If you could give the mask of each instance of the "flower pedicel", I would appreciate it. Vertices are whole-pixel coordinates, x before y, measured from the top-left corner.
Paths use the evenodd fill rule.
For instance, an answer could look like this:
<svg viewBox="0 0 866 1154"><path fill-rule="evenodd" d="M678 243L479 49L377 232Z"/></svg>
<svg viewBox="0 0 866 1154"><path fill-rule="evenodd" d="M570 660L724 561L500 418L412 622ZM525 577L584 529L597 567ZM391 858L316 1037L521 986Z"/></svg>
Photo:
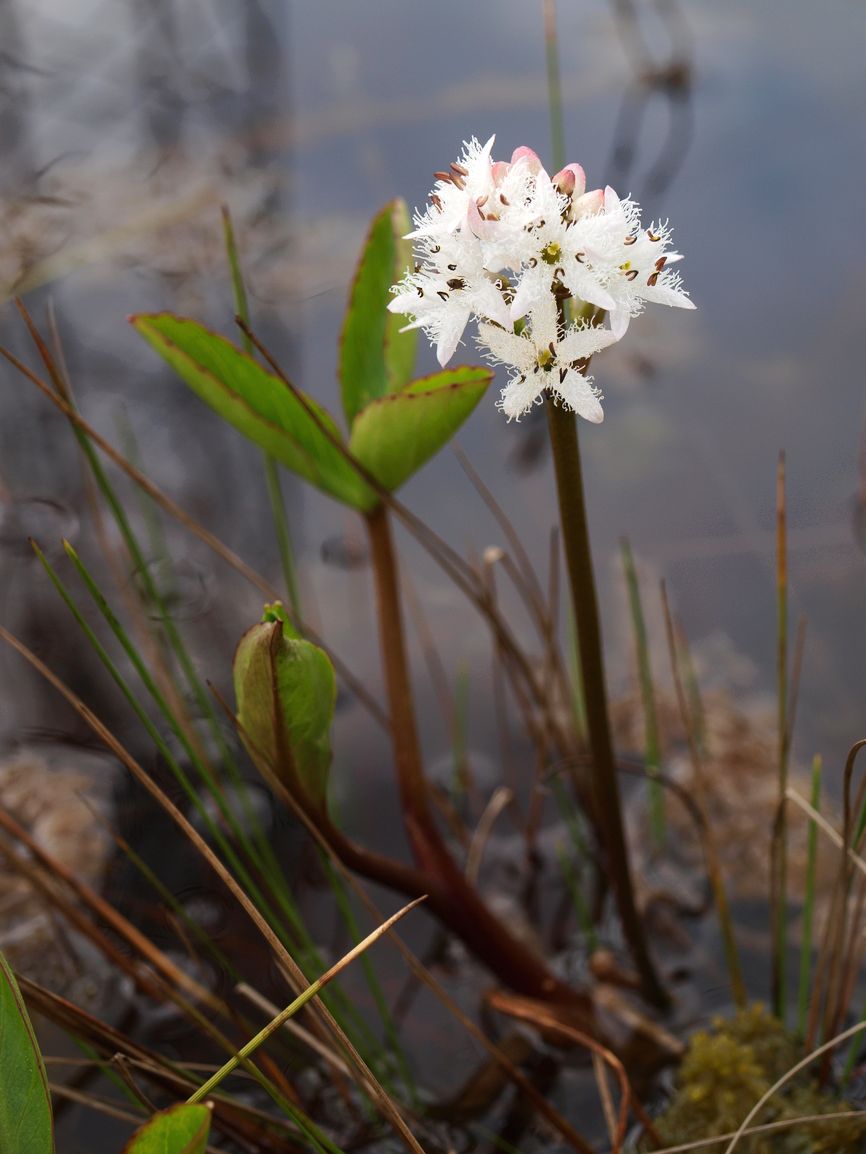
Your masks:
<svg viewBox="0 0 866 1154"><path fill-rule="evenodd" d="M670 250L671 230L666 223L641 229L639 205L629 199L621 200L611 188L587 191L583 169L572 163L550 178L532 149L517 148L508 163L492 161L493 136L483 147L473 137L448 172L438 172L428 208L414 218L415 266L394 289L388 310L409 316L409 328L421 327L435 347L442 366L451 359L470 320L478 320L478 342L488 359L508 366L512 372L497 404L509 419L518 419L548 392L553 400L595 423L602 421L601 395L584 372L590 356L620 339L647 302L694 309L673 266L682 256ZM570 299L576 320L569 321L563 303ZM611 326L602 325L606 312Z"/></svg>

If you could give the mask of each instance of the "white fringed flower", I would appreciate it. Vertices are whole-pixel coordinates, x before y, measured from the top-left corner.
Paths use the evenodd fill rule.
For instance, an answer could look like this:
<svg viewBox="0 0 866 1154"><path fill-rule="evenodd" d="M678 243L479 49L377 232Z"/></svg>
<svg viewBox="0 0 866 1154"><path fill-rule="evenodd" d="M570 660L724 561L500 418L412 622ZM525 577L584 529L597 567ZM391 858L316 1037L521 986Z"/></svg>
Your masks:
<svg viewBox="0 0 866 1154"><path fill-rule="evenodd" d="M682 254L670 251L671 230L667 224L654 224L644 230L641 226L639 206L629 199L621 200L613 189L609 187L605 190L603 216L613 229L598 245L588 240L587 256L595 273L612 299L608 309L612 328L618 340L626 333L630 319L642 313L647 302L691 309L696 307L681 286L680 274L668 267L682 259Z"/></svg>
<svg viewBox="0 0 866 1154"><path fill-rule="evenodd" d="M416 265L393 290L389 310L410 317L408 328L422 328L435 346L440 364L444 366L454 353L471 318L478 320L479 343L493 361L507 365L514 371L497 404L510 419L517 419L541 400L544 391L595 424L603 419L599 393L584 374L588 358L622 337L631 321L649 302L694 309L672 265L682 257L670 249L671 233L667 224L641 229L639 206L629 199L621 200L611 188L587 191L583 168L572 163L550 178L531 148L516 149L509 163L492 160L493 137L483 146L473 137L448 172L438 172L428 208L415 216ZM586 316L595 312L595 322L566 325L567 301ZM610 316L610 328L602 327L604 312Z"/></svg>
<svg viewBox="0 0 866 1154"><path fill-rule="evenodd" d="M411 315L414 319L407 328L422 328L435 348L440 365L444 366L451 359L472 316L482 317L510 327L510 314L498 280L485 269L479 241L468 229L453 231L419 238L418 253L422 258L417 272L409 273L395 290L395 295L388 305L389 311Z"/></svg>
<svg viewBox="0 0 866 1154"><path fill-rule="evenodd" d="M586 362L592 355L613 343L616 339L611 331L584 323L563 329L559 323L555 298L549 293L530 314L530 326L518 335L485 322L479 323L479 342L492 362L507 365L513 372L497 403L508 418L517 420L541 400L545 389L558 401L592 423L603 421L600 392L592 386L592 379L582 374Z"/></svg>

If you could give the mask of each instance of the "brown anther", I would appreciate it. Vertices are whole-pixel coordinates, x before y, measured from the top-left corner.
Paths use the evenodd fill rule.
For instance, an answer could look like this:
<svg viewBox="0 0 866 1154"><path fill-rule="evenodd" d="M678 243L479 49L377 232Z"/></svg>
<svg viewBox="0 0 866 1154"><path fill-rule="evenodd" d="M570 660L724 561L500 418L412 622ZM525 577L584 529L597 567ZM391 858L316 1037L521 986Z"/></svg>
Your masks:
<svg viewBox="0 0 866 1154"><path fill-rule="evenodd" d="M451 271L456 271L457 267L458 267L456 263L452 263L447 266L448 270Z"/></svg>
<svg viewBox="0 0 866 1154"><path fill-rule="evenodd" d="M431 202L437 209L440 213L443 209L443 206L441 200L437 195L433 194L430 198Z"/></svg>
<svg viewBox="0 0 866 1154"><path fill-rule="evenodd" d="M488 199L489 194L485 194L485 195L477 198L475 203L479 210L485 205Z"/></svg>
<svg viewBox="0 0 866 1154"><path fill-rule="evenodd" d="M447 281L448 287L453 290L459 290L465 288L465 280L460 277L455 277Z"/></svg>
<svg viewBox="0 0 866 1154"><path fill-rule="evenodd" d="M584 263L585 254L586 253L582 251L575 254L575 259L580 263Z"/></svg>
<svg viewBox="0 0 866 1154"><path fill-rule="evenodd" d="M451 162L449 166L452 171L457 174L464 177L468 175L468 169L457 162Z"/></svg>
<svg viewBox="0 0 866 1154"><path fill-rule="evenodd" d="M500 202L505 206L510 206L510 201L500 192L499 197Z"/></svg>
<svg viewBox="0 0 866 1154"><path fill-rule="evenodd" d="M559 377L560 383L563 383L566 377L568 372L568 368L561 368L559 371Z"/></svg>
<svg viewBox="0 0 866 1154"><path fill-rule="evenodd" d="M651 229L647 229L646 234L651 242L657 242L661 240L661 236L653 233Z"/></svg>
<svg viewBox="0 0 866 1154"><path fill-rule="evenodd" d="M416 290L419 296L423 298L424 294L423 288L419 287L421 286L416 286Z"/></svg>
<svg viewBox="0 0 866 1154"><path fill-rule="evenodd" d="M565 274L564 268L559 267L554 270L554 277L564 278Z"/></svg>
<svg viewBox="0 0 866 1154"><path fill-rule="evenodd" d="M433 254L438 254L441 250L441 246L437 245L432 245L430 251Z"/></svg>
<svg viewBox="0 0 866 1154"><path fill-rule="evenodd" d="M445 182L452 182L453 178L451 174L443 171L437 171L432 175L438 180Z"/></svg>
<svg viewBox="0 0 866 1154"><path fill-rule="evenodd" d="M623 243L627 246L632 245L636 243L637 237L633 235L630 235L625 238Z"/></svg>
<svg viewBox="0 0 866 1154"><path fill-rule="evenodd" d="M553 341L551 341L548 347L550 351L551 355L555 357L556 353L555 345Z"/></svg>
<svg viewBox="0 0 866 1154"><path fill-rule="evenodd" d="M636 269L632 269L625 274L627 280L634 281L637 277L639 275L639 271Z"/></svg>
<svg viewBox="0 0 866 1154"><path fill-rule="evenodd" d="M530 268L534 268L537 267L538 262L537 258L531 257L528 262Z"/></svg>
<svg viewBox="0 0 866 1154"><path fill-rule="evenodd" d="M659 272L654 272L648 277L647 281L647 285L651 287L655 287L659 277Z"/></svg>
<svg viewBox="0 0 866 1154"><path fill-rule="evenodd" d="M443 301L447 301L449 298L449 294L443 290L437 291L437 296Z"/></svg>
<svg viewBox="0 0 866 1154"><path fill-rule="evenodd" d="M664 267L667 260L667 256L662 256L655 262L655 266L656 270L660 272Z"/></svg>

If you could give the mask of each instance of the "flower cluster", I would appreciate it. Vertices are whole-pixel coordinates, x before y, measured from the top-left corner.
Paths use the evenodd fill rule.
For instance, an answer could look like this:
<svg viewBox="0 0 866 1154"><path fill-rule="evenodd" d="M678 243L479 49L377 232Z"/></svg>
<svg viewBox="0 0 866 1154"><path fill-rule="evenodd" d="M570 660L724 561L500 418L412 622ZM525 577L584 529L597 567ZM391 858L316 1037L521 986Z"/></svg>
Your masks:
<svg viewBox="0 0 866 1154"><path fill-rule="evenodd" d="M545 388L559 402L596 424L602 420L601 395L584 372L589 357L623 337L631 320L650 302L693 308L672 265L682 257L670 250L671 232L667 223L641 228L639 205L607 188L587 191L583 168L572 163L550 178L532 149L518 148L508 163L492 161L493 137L483 146L473 138L449 171L438 172L427 210L415 216L415 268L394 288L389 310L410 317L409 328L422 328L434 345L443 367L453 355L471 318L478 320L478 341L488 358L513 370L497 404L510 419L517 419L542 399Z"/></svg>

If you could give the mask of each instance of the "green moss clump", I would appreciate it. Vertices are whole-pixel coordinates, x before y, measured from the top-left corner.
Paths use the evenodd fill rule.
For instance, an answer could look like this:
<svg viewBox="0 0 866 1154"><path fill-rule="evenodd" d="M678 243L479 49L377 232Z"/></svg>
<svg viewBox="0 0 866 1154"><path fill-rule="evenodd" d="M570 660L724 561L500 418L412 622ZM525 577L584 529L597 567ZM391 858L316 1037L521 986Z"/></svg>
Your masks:
<svg viewBox="0 0 866 1154"><path fill-rule="evenodd" d="M693 1035L679 1072L676 1094L655 1124L665 1146L683 1144L736 1130L750 1109L774 1083L802 1057L802 1047L763 1006L757 1004L737 1013L733 1020L715 1019L710 1030ZM738 1154L861 1154L866 1148L866 1115L857 1118L801 1124L744 1139L738 1144ZM755 1120L756 1125L851 1109L850 1104L817 1086L813 1071L805 1070L792 1080L767 1103Z"/></svg>

